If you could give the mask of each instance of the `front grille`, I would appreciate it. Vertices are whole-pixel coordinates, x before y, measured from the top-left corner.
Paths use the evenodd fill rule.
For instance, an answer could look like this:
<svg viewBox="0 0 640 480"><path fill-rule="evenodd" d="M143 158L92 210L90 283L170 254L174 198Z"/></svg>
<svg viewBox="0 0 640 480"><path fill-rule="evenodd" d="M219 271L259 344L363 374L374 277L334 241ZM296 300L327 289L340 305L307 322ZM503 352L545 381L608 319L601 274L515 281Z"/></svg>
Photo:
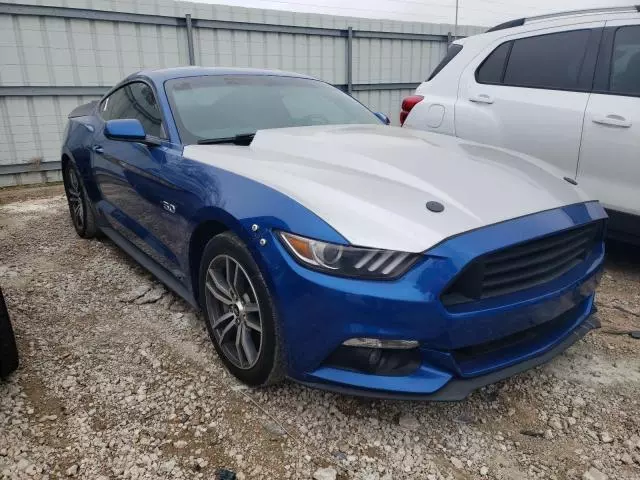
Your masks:
<svg viewBox="0 0 640 480"><path fill-rule="evenodd" d="M474 260L452 284L446 289L441 298L445 306L460 304L508 294L520 291L549 282L561 276L581 263L593 249L595 242L600 238L601 222L596 222L520 244L497 251Z"/></svg>

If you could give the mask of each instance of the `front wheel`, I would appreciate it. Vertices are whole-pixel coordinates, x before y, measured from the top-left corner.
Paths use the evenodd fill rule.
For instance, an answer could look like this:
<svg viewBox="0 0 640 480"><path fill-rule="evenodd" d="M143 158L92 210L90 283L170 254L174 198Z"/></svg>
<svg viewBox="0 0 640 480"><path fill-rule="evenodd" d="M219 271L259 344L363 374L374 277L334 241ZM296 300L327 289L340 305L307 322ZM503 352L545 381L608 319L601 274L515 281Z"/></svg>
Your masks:
<svg viewBox="0 0 640 480"><path fill-rule="evenodd" d="M77 168L70 160L64 167L63 172L63 180L71 218L74 227L78 235L83 238L94 238L98 232L95 216L83 184L81 177Z"/></svg>
<svg viewBox="0 0 640 480"><path fill-rule="evenodd" d="M283 352L283 345L270 292L256 264L247 248L236 235L226 232L211 239L205 248L201 262L199 279L201 304L205 312L208 332L216 350L227 369L242 382L252 386L259 386L276 383L284 377Z"/></svg>

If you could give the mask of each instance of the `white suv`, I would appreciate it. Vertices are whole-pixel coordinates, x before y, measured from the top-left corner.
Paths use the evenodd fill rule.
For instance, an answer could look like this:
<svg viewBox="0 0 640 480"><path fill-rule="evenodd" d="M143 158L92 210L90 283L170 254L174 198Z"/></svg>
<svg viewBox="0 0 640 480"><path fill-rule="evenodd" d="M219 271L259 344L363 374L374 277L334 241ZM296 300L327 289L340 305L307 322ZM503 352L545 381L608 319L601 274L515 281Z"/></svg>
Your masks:
<svg viewBox="0 0 640 480"><path fill-rule="evenodd" d="M415 95L403 100L401 122L407 127L439 132L523 152L544 160L561 169L570 181L574 181L606 206L611 218L609 228L611 235L634 241L640 240L640 6L585 10L516 20L495 27L483 34L455 41L442 61L427 80L417 88Z"/></svg>

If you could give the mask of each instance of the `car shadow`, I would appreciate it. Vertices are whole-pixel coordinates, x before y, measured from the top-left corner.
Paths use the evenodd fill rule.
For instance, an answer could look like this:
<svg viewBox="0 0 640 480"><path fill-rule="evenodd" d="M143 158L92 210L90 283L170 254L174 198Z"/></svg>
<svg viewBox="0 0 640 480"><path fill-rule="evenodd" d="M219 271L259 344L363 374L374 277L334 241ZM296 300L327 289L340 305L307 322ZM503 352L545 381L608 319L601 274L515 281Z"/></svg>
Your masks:
<svg viewBox="0 0 640 480"><path fill-rule="evenodd" d="M640 272L640 246L622 242L615 240L606 240L606 251L605 268L613 268L617 270L627 270L631 272Z"/></svg>

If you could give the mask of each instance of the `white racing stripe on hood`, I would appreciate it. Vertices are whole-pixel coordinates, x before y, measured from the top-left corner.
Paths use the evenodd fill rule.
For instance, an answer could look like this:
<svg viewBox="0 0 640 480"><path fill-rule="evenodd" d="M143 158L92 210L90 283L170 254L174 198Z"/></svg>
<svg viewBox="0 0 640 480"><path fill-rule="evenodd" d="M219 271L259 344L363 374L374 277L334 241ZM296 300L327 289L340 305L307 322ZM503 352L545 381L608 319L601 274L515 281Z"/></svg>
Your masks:
<svg viewBox="0 0 640 480"><path fill-rule="evenodd" d="M535 159L504 150L437 134L380 125L341 125L262 130L258 132L250 146L220 145L193 145L185 147L184 156L246 177L264 184L292 198L322 218L354 245L411 252L421 252L455 234L524 215L589 200L580 190L564 181L560 172ZM429 212L424 204L429 201L438 201L446 207L442 213Z"/></svg>

